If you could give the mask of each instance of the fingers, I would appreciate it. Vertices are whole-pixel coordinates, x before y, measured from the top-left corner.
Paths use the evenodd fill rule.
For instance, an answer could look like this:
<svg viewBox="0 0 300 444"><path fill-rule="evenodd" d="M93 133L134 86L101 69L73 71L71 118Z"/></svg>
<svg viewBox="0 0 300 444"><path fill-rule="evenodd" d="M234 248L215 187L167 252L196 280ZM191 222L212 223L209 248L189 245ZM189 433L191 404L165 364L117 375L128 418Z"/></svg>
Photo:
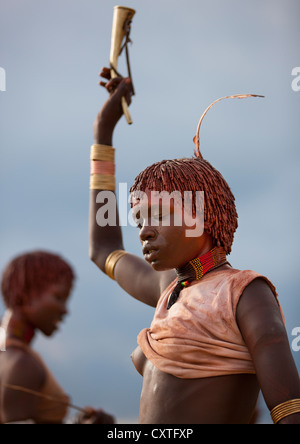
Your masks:
<svg viewBox="0 0 300 444"><path fill-rule="evenodd" d="M115 418L111 415L107 413L102 409L95 409L91 407L86 407L85 409L86 413L82 416L82 421L80 421L84 424L115 424Z"/></svg>
<svg viewBox="0 0 300 444"><path fill-rule="evenodd" d="M109 93L111 97L118 101L120 101L121 97L123 96L125 97L128 104L132 103L131 102L131 97L133 93L131 80L128 78L117 77L112 79L105 83L106 82L99 82L101 86L105 87L106 89Z"/></svg>
<svg viewBox="0 0 300 444"><path fill-rule="evenodd" d="M99 84L104 87L106 88L109 93L113 93L117 88L120 83L122 82L123 78L121 77L116 77L112 79L111 79L107 82L100 81Z"/></svg>
<svg viewBox="0 0 300 444"><path fill-rule="evenodd" d="M122 82L124 80L128 88L128 93L133 93L133 88L132 83L130 78L123 78L123 77L119 75L113 78L111 76L111 69L106 67L103 67L99 75L103 78L107 80L107 82L101 80L99 83L100 86L105 87L110 94L114 92Z"/></svg>
<svg viewBox="0 0 300 444"><path fill-rule="evenodd" d="M83 417L85 418L89 418L93 415L94 415L96 411L93 407L88 406L87 405L84 409Z"/></svg>
<svg viewBox="0 0 300 444"><path fill-rule="evenodd" d="M93 407L92 407L89 406L84 408L84 412L83 412L78 415L79 423L83 423L92 418L96 411Z"/></svg>
<svg viewBox="0 0 300 444"><path fill-rule="evenodd" d="M98 424L114 424L115 422L115 418L111 415L107 413L102 410L99 410L95 416L95 422Z"/></svg>
<svg viewBox="0 0 300 444"><path fill-rule="evenodd" d="M111 70L109 68L105 67L104 66L99 74L99 76L109 81L111 80ZM104 87L106 87L107 83L109 83L110 82L106 82L100 81L99 84ZM109 89L107 88L110 93Z"/></svg>
<svg viewBox="0 0 300 444"><path fill-rule="evenodd" d="M102 77L108 79L106 80L110 80L111 78L111 70L109 68L105 67L103 67L99 75Z"/></svg>

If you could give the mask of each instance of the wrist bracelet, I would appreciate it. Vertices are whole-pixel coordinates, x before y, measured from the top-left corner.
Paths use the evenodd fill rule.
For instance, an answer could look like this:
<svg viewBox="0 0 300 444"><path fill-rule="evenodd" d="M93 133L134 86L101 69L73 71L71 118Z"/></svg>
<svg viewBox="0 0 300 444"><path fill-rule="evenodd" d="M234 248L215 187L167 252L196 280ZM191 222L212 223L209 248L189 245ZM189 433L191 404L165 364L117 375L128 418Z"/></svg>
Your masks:
<svg viewBox="0 0 300 444"><path fill-rule="evenodd" d="M115 176L106 175L100 174L92 174L90 180L90 189L93 190L102 190L115 191L116 187L115 180Z"/></svg>
<svg viewBox="0 0 300 444"><path fill-rule="evenodd" d="M90 155L91 160L97 160L102 161L115 162L115 150L116 149L111 146L105 145L95 144L91 146L91 157Z"/></svg>
<svg viewBox="0 0 300 444"><path fill-rule="evenodd" d="M114 161L115 157L115 148L105 145L94 144L91 148L91 153L90 157L91 161L91 165L90 190L105 190L114 191L116 187L115 182L115 165Z"/></svg>
<svg viewBox="0 0 300 444"><path fill-rule="evenodd" d="M90 170L91 175L93 174L97 174L110 175L114 176L115 172L115 165L113 162L101 161L95 160L91 160L91 172Z"/></svg>
<svg viewBox="0 0 300 444"><path fill-rule="evenodd" d="M296 413L300 413L300 399L292 399L294 400L287 401L281 404L280 404L271 410L271 416L274 423L275 424L276 424L284 418L291 415Z"/></svg>
<svg viewBox="0 0 300 444"><path fill-rule="evenodd" d="M115 280L114 275L114 270L117 263L124 255L129 254L124 250L116 250L109 254L109 255L106 260L105 265L105 272L111 279Z"/></svg>

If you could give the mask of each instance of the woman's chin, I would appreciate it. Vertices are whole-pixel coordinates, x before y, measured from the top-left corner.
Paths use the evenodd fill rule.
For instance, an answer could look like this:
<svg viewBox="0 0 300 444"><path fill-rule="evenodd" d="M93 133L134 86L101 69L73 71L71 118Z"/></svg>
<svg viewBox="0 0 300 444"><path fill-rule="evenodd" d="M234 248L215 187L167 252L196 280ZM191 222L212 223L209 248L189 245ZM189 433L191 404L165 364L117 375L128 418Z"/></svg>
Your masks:
<svg viewBox="0 0 300 444"><path fill-rule="evenodd" d="M160 271L158 272L170 270L174 268L169 266L168 266L160 261L159 260L155 260L150 262L149 262L151 266L155 271Z"/></svg>

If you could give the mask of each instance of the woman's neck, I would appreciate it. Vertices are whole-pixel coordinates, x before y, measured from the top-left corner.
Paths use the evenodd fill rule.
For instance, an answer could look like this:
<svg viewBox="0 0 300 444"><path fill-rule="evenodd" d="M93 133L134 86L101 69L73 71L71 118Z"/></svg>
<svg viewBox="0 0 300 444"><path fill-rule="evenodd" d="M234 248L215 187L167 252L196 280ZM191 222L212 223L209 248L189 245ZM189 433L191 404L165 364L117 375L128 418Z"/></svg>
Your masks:
<svg viewBox="0 0 300 444"><path fill-rule="evenodd" d="M19 312L9 311L5 313L2 323L2 326L5 330L7 339L17 339L27 344L31 342L35 334L35 329Z"/></svg>

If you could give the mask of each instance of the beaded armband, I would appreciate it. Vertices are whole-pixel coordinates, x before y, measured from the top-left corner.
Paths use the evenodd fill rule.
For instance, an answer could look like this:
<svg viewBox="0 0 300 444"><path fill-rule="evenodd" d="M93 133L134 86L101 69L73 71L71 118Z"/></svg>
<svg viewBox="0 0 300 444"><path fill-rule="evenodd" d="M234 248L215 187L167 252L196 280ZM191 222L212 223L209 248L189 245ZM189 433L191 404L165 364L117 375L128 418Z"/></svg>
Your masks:
<svg viewBox="0 0 300 444"><path fill-rule="evenodd" d="M96 144L91 147L91 167L90 174L91 172L90 182L90 189L95 190L107 190L114 191L116 187L115 182L115 148L107 145L100 145Z"/></svg>

